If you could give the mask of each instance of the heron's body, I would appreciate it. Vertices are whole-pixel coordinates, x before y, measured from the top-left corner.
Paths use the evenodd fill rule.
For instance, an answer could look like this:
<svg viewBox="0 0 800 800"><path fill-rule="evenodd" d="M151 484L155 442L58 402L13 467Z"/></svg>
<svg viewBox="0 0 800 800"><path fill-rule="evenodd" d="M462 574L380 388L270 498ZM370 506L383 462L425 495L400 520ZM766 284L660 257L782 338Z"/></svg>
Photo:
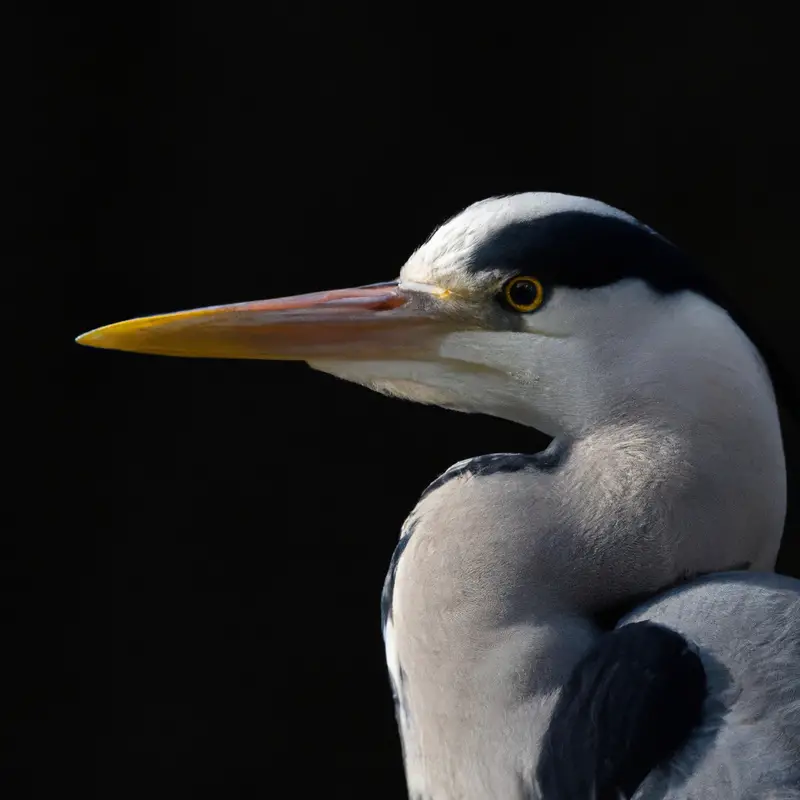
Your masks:
<svg viewBox="0 0 800 800"><path fill-rule="evenodd" d="M800 789L800 582L778 575L725 573L706 577L663 594L620 621L620 626L636 621L653 621L677 631L696 646L706 672L708 685L702 721L671 760L655 768L634 795L636 800L798 800ZM407 675L404 682L405 722L402 729L411 798L435 798L539 800L536 773L537 761L553 708L572 667L607 633L575 620L548 626L534 620L485 631L484 641L465 654L462 649L419 680ZM560 674L548 673L540 651L543 640L556 647ZM427 741L427 732L442 731L433 742ZM433 684L445 669L448 680ZM587 765L572 762L577 772ZM652 718L650 724L657 728L661 720ZM422 736L413 730L416 721Z"/></svg>
<svg viewBox="0 0 800 800"><path fill-rule="evenodd" d="M409 259L396 281L348 290L204 309L124 322L88 333L80 341L97 346L176 355L303 360L320 370L394 396L518 422L524 451L524 425L552 435L552 446L540 455L501 454L476 458L453 467L427 489L405 526L383 590L384 631L411 796L420 800L603 800L634 796L646 800L800 798L800 750L798 582L766 576L695 577L731 569L772 570L778 549L786 510L785 464L772 380L752 339L678 248L630 216L596 201L549 193L531 193L477 202L439 228ZM611 606L652 597L609 633L598 622Z"/></svg>
<svg viewBox="0 0 800 800"><path fill-rule="evenodd" d="M606 493L607 511L601 519L614 519L620 528L616 536L596 530L595 571L583 575L587 562L574 548L587 539L564 501L572 481L570 458L586 468L579 443L569 448L554 446L544 457L498 456L477 458L446 473L424 497L407 522L386 587L384 632L411 797L423 800L540 799L534 788L542 738L549 729L552 710L577 663L606 635L597 621L606 604L638 593L645 587L667 586L675 577L668 552L646 564L655 571L617 575L613 569L622 556L613 547L647 546L649 525L663 524L655 505L639 507L636 496L656 479L651 472L669 466L638 437L630 442L633 453L620 446L619 484L612 488L601 467L582 484L588 508L596 507L593 492ZM653 773L636 798L756 800L760 784L794 786L800 779L800 581L739 573L720 580L696 579L637 609L619 623L649 619L677 630L698 648L709 678L704 721L671 762ZM518 515L561 521L538 537L535 552L512 537L492 535L492 531L520 530ZM490 495L502 495L509 517L500 524L480 514ZM685 503L671 502L669 481L661 481L665 508L685 508L687 517L671 523L691 529L692 509ZM530 493L531 471L538 471L540 495ZM710 752L699 770L698 750ZM519 562L519 549L525 549L530 559ZM694 784L716 789L694 793ZM476 520L485 528L473 539ZM455 580L439 580L445 569ZM591 586L605 577L609 587ZM684 782L685 771L694 776L691 785Z"/></svg>

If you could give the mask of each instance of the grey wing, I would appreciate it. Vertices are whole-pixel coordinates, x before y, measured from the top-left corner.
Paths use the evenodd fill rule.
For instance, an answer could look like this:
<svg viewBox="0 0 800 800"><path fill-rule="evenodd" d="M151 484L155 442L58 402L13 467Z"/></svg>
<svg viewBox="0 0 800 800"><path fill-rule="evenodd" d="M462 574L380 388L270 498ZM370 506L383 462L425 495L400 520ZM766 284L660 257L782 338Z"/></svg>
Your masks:
<svg viewBox="0 0 800 800"><path fill-rule="evenodd" d="M634 796L638 800L800 800L800 581L774 574L728 573L704 578L670 592L641 607L620 621L620 625L648 620L676 630L697 647L707 675L708 689L701 724L672 760L650 774Z"/></svg>

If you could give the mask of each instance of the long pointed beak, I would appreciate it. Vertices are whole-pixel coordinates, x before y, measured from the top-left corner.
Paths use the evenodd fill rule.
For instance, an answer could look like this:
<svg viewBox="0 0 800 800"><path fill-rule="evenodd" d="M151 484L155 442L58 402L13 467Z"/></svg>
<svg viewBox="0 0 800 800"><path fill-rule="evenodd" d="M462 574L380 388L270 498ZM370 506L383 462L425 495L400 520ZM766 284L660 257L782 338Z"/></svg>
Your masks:
<svg viewBox="0 0 800 800"><path fill-rule="evenodd" d="M403 288L396 282L322 292L283 298L211 307L127 320L93 330L78 337L77 343L93 347L171 356L279 360L370 359L429 357L438 351L434 344L442 334L456 328L451 317L443 312L435 291L423 292Z"/></svg>

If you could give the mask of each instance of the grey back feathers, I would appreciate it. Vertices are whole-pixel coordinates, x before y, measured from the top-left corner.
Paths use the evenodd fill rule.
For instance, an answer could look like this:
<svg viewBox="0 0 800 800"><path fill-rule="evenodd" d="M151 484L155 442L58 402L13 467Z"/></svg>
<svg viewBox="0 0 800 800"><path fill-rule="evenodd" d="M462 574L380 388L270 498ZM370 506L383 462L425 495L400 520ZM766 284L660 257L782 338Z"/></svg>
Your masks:
<svg viewBox="0 0 800 800"><path fill-rule="evenodd" d="M765 797L800 799L800 581L775 574L731 573L705 577L650 600L621 621L621 625L647 620L670 628L696 644L709 684L701 723L671 762L661 766L644 781L637 799L682 800L696 797L711 800L760 800Z"/></svg>
<svg viewBox="0 0 800 800"><path fill-rule="evenodd" d="M574 671L561 694L545 737L531 798L562 798L687 800L693 798L752 800L770 797L798 800L800 789L800 581L767 574L724 573L699 579L647 602L622 621L616 631L601 636Z"/></svg>

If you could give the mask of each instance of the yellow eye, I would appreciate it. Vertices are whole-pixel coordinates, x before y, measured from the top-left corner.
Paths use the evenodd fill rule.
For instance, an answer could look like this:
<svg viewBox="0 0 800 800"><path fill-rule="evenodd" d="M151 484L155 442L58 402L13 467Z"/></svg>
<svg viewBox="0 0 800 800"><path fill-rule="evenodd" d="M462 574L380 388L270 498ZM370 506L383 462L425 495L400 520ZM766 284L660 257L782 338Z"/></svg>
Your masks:
<svg viewBox="0 0 800 800"><path fill-rule="evenodd" d="M508 281L503 288L503 296L508 306L517 312L532 312L540 307L544 299L544 290L540 281L530 276L517 276Z"/></svg>

